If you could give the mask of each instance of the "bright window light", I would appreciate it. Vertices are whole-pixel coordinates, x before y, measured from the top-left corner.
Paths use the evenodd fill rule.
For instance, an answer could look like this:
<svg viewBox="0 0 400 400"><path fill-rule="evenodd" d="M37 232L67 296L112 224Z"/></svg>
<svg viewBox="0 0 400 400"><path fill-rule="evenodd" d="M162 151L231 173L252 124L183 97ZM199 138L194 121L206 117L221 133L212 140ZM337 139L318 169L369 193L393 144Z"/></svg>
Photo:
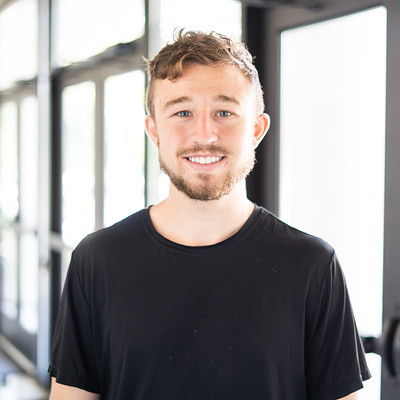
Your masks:
<svg viewBox="0 0 400 400"><path fill-rule="evenodd" d="M144 35L145 18L144 11L144 0L116 0L112 1L102 0L58 0L55 10L55 22L53 29L57 40L53 49L54 61L57 65L66 65L93 56L118 43L130 42Z"/></svg>
<svg viewBox="0 0 400 400"><path fill-rule="evenodd" d="M384 186L385 143L386 49L386 8L380 7L352 15L282 32L281 39L280 201L280 215L282 219L300 229L321 237L330 243L336 250L345 273L359 330L362 335L377 335L381 332L382 310ZM379 360L369 358L369 362L375 378L366 384L371 385L369 391L363 391L361 399L379 399Z"/></svg>
<svg viewBox="0 0 400 400"><path fill-rule="evenodd" d="M110 225L144 207L144 139L144 118L145 114L144 107L145 73L140 70L114 76L107 79L105 83L105 181L104 218L105 225Z"/></svg>
<svg viewBox="0 0 400 400"><path fill-rule="evenodd" d="M63 164L62 179L63 205L62 209L63 223L62 229L63 233L63 239L68 246L75 247L82 238L95 229L95 133L94 128L95 114L95 86L93 82L84 82L69 86L64 89L62 98L63 104L62 122L63 134L63 151L62 156Z"/></svg>
<svg viewBox="0 0 400 400"><path fill-rule="evenodd" d="M0 14L0 90L12 86L16 81L32 79L37 73L38 35L38 12L36 0L20 0L14 2Z"/></svg>
<svg viewBox="0 0 400 400"><path fill-rule="evenodd" d="M11 222L15 221L18 215L19 209L19 190L18 186L19 182L18 175L18 115L17 104L13 102L2 103L0 110L0 194L0 214L1 218Z"/></svg>
<svg viewBox="0 0 400 400"><path fill-rule="evenodd" d="M171 41L173 32L177 28L184 28L188 30L216 31L238 40L241 40L242 30L242 8L241 1L235 0L211 0L193 1L189 2L186 0L160 0L160 32L162 44Z"/></svg>

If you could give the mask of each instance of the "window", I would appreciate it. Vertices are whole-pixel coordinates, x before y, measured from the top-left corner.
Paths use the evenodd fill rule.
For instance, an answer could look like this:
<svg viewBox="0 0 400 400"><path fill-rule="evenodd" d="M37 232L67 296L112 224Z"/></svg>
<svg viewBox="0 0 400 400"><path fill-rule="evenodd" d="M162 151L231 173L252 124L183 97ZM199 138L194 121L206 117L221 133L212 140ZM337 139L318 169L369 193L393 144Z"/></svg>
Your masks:
<svg viewBox="0 0 400 400"><path fill-rule="evenodd" d="M240 40L242 34L241 25L242 13L242 6L241 1L235 0L205 0L188 3L186 0L160 0L160 30L161 42L164 43L171 40L172 34L175 29L185 28L187 30L217 31L230 37Z"/></svg>
<svg viewBox="0 0 400 400"><path fill-rule="evenodd" d="M383 237L385 145L386 39L386 8L380 7L352 15L282 32L281 40L281 109L280 170L280 216L286 221L301 229L321 237L335 247L345 272L360 333L367 336L380 335L382 316ZM375 355L368 355L373 379L365 384L369 390L362 393L364 399L379 399L380 358Z"/></svg>
<svg viewBox="0 0 400 400"><path fill-rule="evenodd" d="M144 207L145 203L144 160L145 161L144 110L145 75L143 71L139 70L110 77L105 81L105 160L104 170L105 178L104 222L106 226L116 222Z"/></svg>
<svg viewBox="0 0 400 400"><path fill-rule="evenodd" d="M0 198L0 214L3 219L9 222L15 221L18 215L19 209L18 167L18 129L17 120L18 122L17 105L15 102L7 102L0 106L0 185L2 194Z"/></svg>
<svg viewBox="0 0 400 400"><path fill-rule="evenodd" d="M65 65L91 57L118 43L130 42L140 37L144 34L145 21L143 0L115 0L111 2L106 0L58 0L56 3L53 28L55 32L56 40L53 50L54 65Z"/></svg>
<svg viewBox="0 0 400 400"><path fill-rule="evenodd" d="M38 117L36 96L27 96L16 102L7 102L0 106L0 191L2 195L0 201L0 221L3 228L0 232L1 245L0 250L0 256L2 263L2 278L1 282L3 295L1 309L7 317L17 320L29 332L36 333L38 325L38 265L39 261L38 252L37 226L38 206Z"/></svg>
<svg viewBox="0 0 400 400"><path fill-rule="evenodd" d="M144 102L146 76L143 58L151 46L149 36L156 35L158 44L169 41L175 28L216 30L239 39L241 35L241 2L237 0L210 0L191 4L181 1L118 0L111 2L104 0L55 0L50 2L34 0L14 0L0 10L0 267L1 271L0 330L37 368L38 376L47 383L48 352L51 329L72 250L84 236L97 229L110 225L149 204L159 201L167 192L168 180L159 171L156 152L145 139L144 122L145 111ZM156 2L161 6L150 10ZM53 304L49 309L47 296ZM150 13L145 16L145 4Z"/></svg>
<svg viewBox="0 0 400 400"><path fill-rule="evenodd" d="M31 79L35 77L37 72L38 46L38 28L37 24L38 18L37 1L33 0L20 0L15 2L3 11L0 15L0 61L0 90L11 86L18 81Z"/></svg>
<svg viewBox="0 0 400 400"><path fill-rule="evenodd" d="M19 261L20 313L19 317L21 325L29 332L33 333L37 333L39 316L38 309L39 263L37 230L38 222L38 202L39 194L38 190L39 184L38 167L39 163L38 156L38 145L39 141L38 128L38 113L37 100L35 96L29 96L22 100L20 106L20 213L19 217L22 230L19 243Z"/></svg>
<svg viewBox="0 0 400 400"><path fill-rule="evenodd" d="M95 86L93 82L84 82L66 87L63 92L62 101L63 106L62 119L62 192L63 196L62 219L63 240L70 246L75 246L82 238L95 229L95 99Z"/></svg>
<svg viewBox="0 0 400 400"><path fill-rule="evenodd" d="M2 261L2 278L1 287L3 294L2 299L1 309L4 314L11 318L17 318L18 314L18 288L17 284L18 280L18 246L17 235L11 227L18 217L19 209L18 164L18 115L17 104L14 102L3 103L0 110L0 213L4 227L1 231L1 241L0 254Z"/></svg>

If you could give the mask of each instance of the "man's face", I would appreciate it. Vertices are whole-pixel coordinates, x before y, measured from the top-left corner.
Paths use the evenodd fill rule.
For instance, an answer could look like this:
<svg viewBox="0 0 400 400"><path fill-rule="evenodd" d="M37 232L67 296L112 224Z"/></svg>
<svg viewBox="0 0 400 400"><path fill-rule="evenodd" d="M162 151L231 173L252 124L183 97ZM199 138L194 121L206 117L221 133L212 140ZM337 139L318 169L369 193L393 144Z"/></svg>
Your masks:
<svg viewBox="0 0 400 400"><path fill-rule="evenodd" d="M255 112L255 96L253 87L250 81L244 77L237 67L228 64L211 66L193 64L186 67L182 76L176 80L159 80L155 82L154 93L154 116L146 118L146 126L148 134L158 148L161 169L170 177L172 185L192 199L206 201L219 199L230 192L237 183L246 177L254 166L255 156L254 150L266 131L268 123L265 115L256 117Z"/></svg>

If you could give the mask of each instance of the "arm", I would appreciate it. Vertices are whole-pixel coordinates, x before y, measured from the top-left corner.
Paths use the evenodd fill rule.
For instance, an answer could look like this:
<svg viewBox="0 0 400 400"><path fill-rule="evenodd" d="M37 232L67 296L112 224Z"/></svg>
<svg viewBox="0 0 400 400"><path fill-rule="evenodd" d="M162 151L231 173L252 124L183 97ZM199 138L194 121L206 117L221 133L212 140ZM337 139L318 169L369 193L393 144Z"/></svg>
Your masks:
<svg viewBox="0 0 400 400"><path fill-rule="evenodd" d="M358 399L358 395L357 392L355 392L343 398L339 399L340 400L356 400Z"/></svg>
<svg viewBox="0 0 400 400"><path fill-rule="evenodd" d="M55 379L56 378L52 378L52 384L50 396L49 400L97 400L100 398L98 394L88 392L84 390L69 386L57 383Z"/></svg>

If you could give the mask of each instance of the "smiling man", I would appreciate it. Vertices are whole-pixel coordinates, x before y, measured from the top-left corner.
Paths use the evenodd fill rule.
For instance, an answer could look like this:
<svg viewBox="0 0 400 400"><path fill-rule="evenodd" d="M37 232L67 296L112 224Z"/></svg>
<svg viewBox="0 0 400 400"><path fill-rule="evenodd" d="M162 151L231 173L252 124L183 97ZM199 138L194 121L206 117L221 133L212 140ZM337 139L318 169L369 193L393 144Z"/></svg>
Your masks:
<svg viewBox="0 0 400 400"><path fill-rule="evenodd" d="M150 81L147 96L146 131L158 150L161 169L169 176L171 182L169 195L164 201L140 211L113 226L89 235L74 251L64 289L53 344L50 373L53 377L51 400L88 400L95 399L124 400L335 400L341 398L355 398L355 393L370 376L354 320L343 275L333 249L323 241L288 226L264 209L250 202L246 195L245 179L254 166L256 149L268 130L270 118L265 114L261 87L251 56L244 46L216 33L186 32L180 31L175 42L166 46L149 64Z"/></svg>

